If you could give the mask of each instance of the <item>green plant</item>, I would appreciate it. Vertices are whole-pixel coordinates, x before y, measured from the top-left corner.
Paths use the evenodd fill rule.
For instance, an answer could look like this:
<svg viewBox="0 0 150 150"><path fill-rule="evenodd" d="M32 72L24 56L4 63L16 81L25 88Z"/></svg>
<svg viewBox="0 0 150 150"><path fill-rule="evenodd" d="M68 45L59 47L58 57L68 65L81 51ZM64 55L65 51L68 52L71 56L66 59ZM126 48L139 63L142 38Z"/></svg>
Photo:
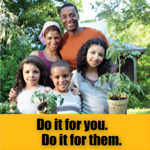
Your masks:
<svg viewBox="0 0 150 150"><path fill-rule="evenodd" d="M114 44L113 44L108 48L107 53L105 57L106 59L110 58L110 53L114 52L114 55L112 56L111 63L113 63L113 61L117 59L118 61L118 69L119 71L114 75L113 75L110 73L103 74L103 75L99 77L99 81L101 82L102 86L104 82L105 84L108 79L110 83L111 81L115 82L113 83L117 85L115 89L111 89L111 91L112 92L108 93L108 97L111 98L116 99L117 97L120 101L122 95L126 95L130 97L130 99L133 95L134 99L135 97L133 94L132 96L132 91L136 89L136 90L138 93L142 93L144 96L144 93L140 86L136 83L132 81L131 81L129 77L123 73L121 73L121 66L125 64L125 60L128 58L130 58L134 61L136 61L134 57L137 56L141 55L142 54L138 51L125 51L125 47L124 43L120 41L117 38L116 42L118 46L118 48L115 48Z"/></svg>
<svg viewBox="0 0 150 150"><path fill-rule="evenodd" d="M27 38L22 30L17 28L14 26L13 25L11 34L8 36L3 37L1 46L0 65L0 79L1 83L0 90L0 98L1 102L8 100L8 94L14 83L17 70L20 63L24 58L25 56L29 55L32 51L31 40Z"/></svg>
<svg viewBox="0 0 150 150"><path fill-rule="evenodd" d="M0 104L0 114L11 114L10 109L14 110L14 113L12 114L20 114L19 110L16 105L12 102L11 101L12 106L10 106L10 103L6 101L7 102L1 103Z"/></svg>
<svg viewBox="0 0 150 150"><path fill-rule="evenodd" d="M56 105L57 107L56 102L59 97L60 99L60 106L63 104L64 98L61 97L61 95L55 96L53 92L47 94L47 95L44 93L39 92L41 91L35 91L32 96L31 99L31 103L34 103L34 101L37 97L42 103L44 99L47 103L47 107L44 108L44 112L50 114L51 114L51 110L52 110L56 109Z"/></svg>

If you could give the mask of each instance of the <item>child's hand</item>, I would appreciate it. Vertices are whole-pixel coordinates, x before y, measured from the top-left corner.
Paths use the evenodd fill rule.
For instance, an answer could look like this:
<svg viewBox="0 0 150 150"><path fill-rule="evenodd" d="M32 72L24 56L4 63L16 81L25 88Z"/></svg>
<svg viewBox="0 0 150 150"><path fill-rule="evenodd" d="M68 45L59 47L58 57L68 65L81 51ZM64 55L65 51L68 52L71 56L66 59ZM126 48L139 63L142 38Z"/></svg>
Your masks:
<svg viewBox="0 0 150 150"><path fill-rule="evenodd" d="M81 93L78 91L80 90L76 87L73 87L69 90L71 91L73 95L79 95L80 97Z"/></svg>
<svg viewBox="0 0 150 150"><path fill-rule="evenodd" d="M52 89L49 87L44 87L44 89L40 90L40 92L45 94L46 96L47 94L47 93L51 91ZM42 101L42 102L38 99L38 104L40 104L45 101L44 97Z"/></svg>
<svg viewBox="0 0 150 150"><path fill-rule="evenodd" d="M15 100L16 94L16 90L15 92L14 88L11 88L10 92L9 93L9 98L7 98L11 101L15 101L16 99Z"/></svg>
<svg viewBox="0 0 150 150"><path fill-rule="evenodd" d="M49 87L45 87L44 89L46 93L46 94L52 90L53 89Z"/></svg>
<svg viewBox="0 0 150 150"><path fill-rule="evenodd" d="M46 90L45 89L45 88L39 91L42 93L47 94ZM42 100L42 102L39 100L39 97L38 100L38 104L42 104L41 103L45 101L43 97Z"/></svg>

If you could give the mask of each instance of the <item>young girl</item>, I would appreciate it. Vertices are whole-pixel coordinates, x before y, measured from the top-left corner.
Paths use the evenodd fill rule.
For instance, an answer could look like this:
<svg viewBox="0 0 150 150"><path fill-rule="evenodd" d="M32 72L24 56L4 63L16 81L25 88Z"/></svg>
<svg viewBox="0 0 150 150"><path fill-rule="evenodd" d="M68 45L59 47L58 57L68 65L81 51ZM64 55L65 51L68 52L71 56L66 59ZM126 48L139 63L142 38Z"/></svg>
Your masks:
<svg viewBox="0 0 150 150"><path fill-rule="evenodd" d="M81 94L82 102L82 108L81 113L84 114L108 114L107 94L111 89L113 85L113 83L106 82L102 87L101 83L98 81L98 77L105 73L109 71L109 61L105 59L106 49L107 51L108 46L104 40L100 38L93 38L89 40L82 46L77 55L77 70L73 71L72 82L70 86L70 87L74 86L78 87Z"/></svg>
<svg viewBox="0 0 150 150"><path fill-rule="evenodd" d="M36 91L44 89L49 91L52 89L49 87L43 87L46 86L46 81L48 77L49 79L46 68L42 60L36 56L26 56L25 58L20 65L19 68L17 72L16 79L14 84L14 88L16 92L16 95L15 100L13 100L22 114L37 114L37 110L36 110L38 103L38 99L37 101L36 99L34 104L31 104L31 100L30 99L34 91Z"/></svg>

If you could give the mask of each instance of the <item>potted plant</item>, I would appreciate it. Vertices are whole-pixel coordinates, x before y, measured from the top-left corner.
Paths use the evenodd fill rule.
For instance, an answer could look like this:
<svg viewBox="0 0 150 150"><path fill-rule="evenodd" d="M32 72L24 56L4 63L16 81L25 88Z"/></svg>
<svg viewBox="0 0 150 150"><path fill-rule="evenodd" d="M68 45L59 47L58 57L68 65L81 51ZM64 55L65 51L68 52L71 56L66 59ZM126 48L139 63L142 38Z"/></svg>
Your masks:
<svg viewBox="0 0 150 150"><path fill-rule="evenodd" d="M42 103L37 106L37 109L40 114L57 114L57 102L56 102L59 97L60 99L60 106L63 104L64 98L61 97L61 95L56 96L53 92L47 94L43 93L39 92L41 91L38 91L34 92L31 98L31 103L34 103L34 101L37 97Z"/></svg>
<svg viewBox="0 0 150 150"><path fill-rule="evenodd" d="M98 80L101 82L101 85L107 81L111 82L112 81L116 84L116 88L112 89L111 90L109 94L108 92L107 103L108 101L109 113L112 114L126 114L127 112L127 105L129 98L136 97L130 93L133 91L131 90L136 89L139 94L141 92L144 96L144 94L140 86L136 83L132 81L131 81L129 77L123 73L121 73L121 66L125 64L125 60L128 58L130 58L134 61L136 61L134 57L137 56L141 55L142 54L138 51L130 51L128 52L124 50L125 46L123 42L122 42L117 39L116 42L118 46L116 49L113 43L108 49L105 58L108 59L111 57L110 62L112 63L115 61L113 60L118 60L118 72L114 75L110 73L102 74L104 75L100 76ZM114 52L113 56L111 58L112 51Z"/></svg>
<svg viewBox="0 0 150 150"><path fill-rule="evenodd" d="M0 114L20 114L20 112L16 105L12 102L11 103L11 107L10 104L7 100L6 102L2 103L0 103Z"/></svg>

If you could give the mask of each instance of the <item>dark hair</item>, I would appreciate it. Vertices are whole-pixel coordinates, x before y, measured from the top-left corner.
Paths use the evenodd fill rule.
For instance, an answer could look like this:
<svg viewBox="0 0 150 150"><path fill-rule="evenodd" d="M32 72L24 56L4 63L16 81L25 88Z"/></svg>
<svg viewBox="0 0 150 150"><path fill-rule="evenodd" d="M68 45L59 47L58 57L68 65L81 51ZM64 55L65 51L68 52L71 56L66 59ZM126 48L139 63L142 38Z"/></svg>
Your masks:
<svg viewBox="0 0 150 150"><path fill-rule="evenodd" d="M24 64L32 64L36 66L38 69L39 67L40 72L40 75L39 84L42 85L46 86L47 84L46 85L46 80L49 78L47 70L45 65L42 60L39 57L33 55L27 56L26 56L24 60L21 63L17 71L15 82L13 87L14 87L15 92L16 90L16 97L20 91L26 86L26 84L23 77L23 68Z"/></svg>
<svg viewBox="0 0 150 150"><path fill-rule="evenodd" d="M58 67L63 67L61 66L65 67L69 67L68 68L71 74L71 68L68 62L64 60L58 60L54 62L51 67L51 72L53 68Z"/></svg>
<svg viewBox="0 0 150 150"><path fill-rule="evenodd" d="M77 59L77 71L81 73L82 76L84 76L86 72L87 68L87 54L88 50L91 46L92 45L98 45L102 46L105 50L105 54L106 56L106 51L108 47L107 43L102 39L97 37L95 38L89 39L81 48L78 53L77 56L76 61ZM109 60L104 59L103 61L97 68L98 75L100 76L105 73L109 71Z"/></svg>
<svg viewBox="0 0 150 150"><path fill-rule="evenodd" d="M59 11L60 17L61 15L61 9L65 7L68 7L73 6L75 9L78 15L78 11L77 8L74 4L70 3L65 3L64 5L63 3L63 7L62 5Z"/></svg>
<svg viewBox="0 0 150 150"><path fill-rule="evenodd" d="M44 32L44 36L50 31L57 31L60 35L61 37L61 32L59 28L58 27L54 25L51 25L47 27Z"/></svg>

